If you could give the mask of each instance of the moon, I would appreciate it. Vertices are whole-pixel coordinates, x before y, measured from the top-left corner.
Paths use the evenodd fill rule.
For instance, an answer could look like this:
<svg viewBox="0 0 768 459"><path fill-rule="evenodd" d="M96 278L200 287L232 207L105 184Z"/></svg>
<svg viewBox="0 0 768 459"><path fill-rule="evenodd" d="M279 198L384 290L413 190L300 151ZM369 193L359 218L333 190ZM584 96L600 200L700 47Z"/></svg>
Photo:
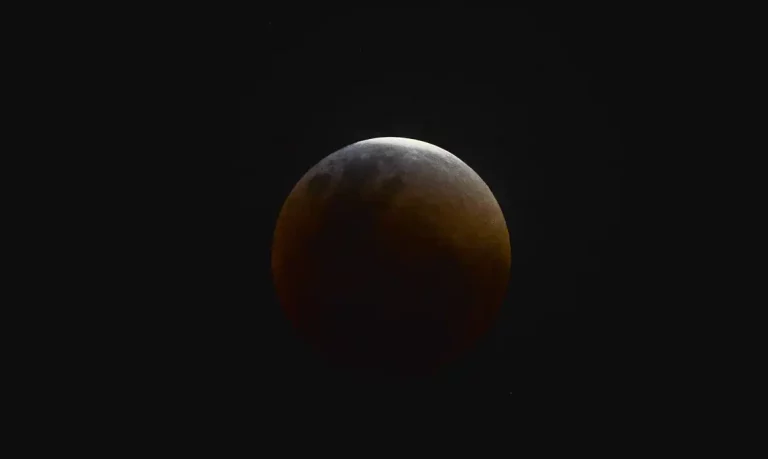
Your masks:
<svg viewBox="0 0 768 459"><path fill-rule="evenodd" d="M511 255L509 235L503 213L488 185L468 165L444 149L422 141L395 137L380 137L357 142L328 155L308 171L293 188L280 211L274 233L271 262L274 285L283 310L299 334L320 356L335 368L381 375L430 375L472 348L492 325L506 293L509 278Z"/></svg>

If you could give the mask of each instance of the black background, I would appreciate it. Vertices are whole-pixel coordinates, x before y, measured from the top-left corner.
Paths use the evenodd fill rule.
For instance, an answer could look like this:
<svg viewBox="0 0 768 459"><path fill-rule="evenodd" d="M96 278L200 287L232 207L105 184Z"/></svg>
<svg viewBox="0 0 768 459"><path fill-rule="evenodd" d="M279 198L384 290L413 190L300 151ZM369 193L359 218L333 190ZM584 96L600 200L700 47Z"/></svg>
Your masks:
<svg viewBox="0 0 768 459"><path fill-rule="evenodd" d="M234 165L240 191L237 250L232 269L237 295L220 306L223 318L215 325L220 354L213 358L223 378L231 379L232 391L247 393L252 386L283 395L313 394L334 399L358 390L351 381L340 381L312 356L284 318L274 293L269 266L272 234L282 203L301 176L323 157L353 142L377 136L400 136L422 140L449 150L473 168L493 190L509 226L512 249L512 267L508 293L497 325L471 354L419 388L420 394L450 392L454 397L489 395L535 404L544 399L595 396L613 391L632 376L626 372L630 343L638 334L633 292L627 288L626 235L621 217L626 155L636 141L631 134L639 113L629 106L639 79L626 66L633 53L630 16L618 12L575 10L370 10L309 14L268 14L258 18L242 34L240 113L240 154Z"/></svg>

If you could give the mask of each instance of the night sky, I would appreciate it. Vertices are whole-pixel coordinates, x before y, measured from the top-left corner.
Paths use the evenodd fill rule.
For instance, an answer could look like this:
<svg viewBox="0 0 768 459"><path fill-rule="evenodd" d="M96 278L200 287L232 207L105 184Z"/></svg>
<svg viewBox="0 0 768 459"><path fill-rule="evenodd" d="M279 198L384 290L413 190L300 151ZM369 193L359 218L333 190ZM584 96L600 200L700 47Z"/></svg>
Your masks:
<svg viewBox="0 0 768 459"><path fill-rule="evenodd" d="M621 17L608 21L587 11L527 11L510 9L493 11L371 10L363 13L260 16L243 35L243 76L240 103L240 154L235 166L240 189L237 267L238 297L224 307L220 346L228 350L219 362L233 380L233 391L255 385L280 394L311 393L340 398L350 388L314 359L294 333L277 304L270 273L270 246L277 216L292 187L312 165L341 147L371 137L396 136L423 140L450 151L474 169L490 187L504 212L511 236L512 265L509 289L497 325L473 352L420 390L470 396L484 394L533 403L554 393L599 392L621 376L615 369L631 331L631 293L623 289L622 183L625 155L631 143L625 97L632 89L621 63L626 50L618 34L622 28Z"/></svg>

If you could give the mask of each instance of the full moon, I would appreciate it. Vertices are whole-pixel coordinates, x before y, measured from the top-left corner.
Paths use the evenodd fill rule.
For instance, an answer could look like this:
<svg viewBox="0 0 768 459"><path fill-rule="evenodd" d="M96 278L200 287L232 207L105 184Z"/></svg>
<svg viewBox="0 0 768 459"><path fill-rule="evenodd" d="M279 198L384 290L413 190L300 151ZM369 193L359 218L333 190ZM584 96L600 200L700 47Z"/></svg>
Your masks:
<svg viewBox="0 0 768 459"><path fill-rule="evenodd" d="M359 141L334 152L312 167L295 185L281 209L274 233L271 262L274 283L281 306L300 336L325 360L336 368L386 376L430 374L469 351L491 327L505 295L509 279L511 255L509 235L503 213L488 185L466 164L448 151L428 143L407 138L385 137Z"/></svg>

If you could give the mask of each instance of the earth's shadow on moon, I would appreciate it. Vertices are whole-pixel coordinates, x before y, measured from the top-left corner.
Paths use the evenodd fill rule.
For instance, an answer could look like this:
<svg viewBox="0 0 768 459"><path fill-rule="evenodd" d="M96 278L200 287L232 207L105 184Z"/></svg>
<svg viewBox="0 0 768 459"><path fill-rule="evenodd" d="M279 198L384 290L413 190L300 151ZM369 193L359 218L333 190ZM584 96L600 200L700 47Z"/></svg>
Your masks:
<svg viewBox="0 0 768 459"><path fill-rule="evenodd" d="M301 245L303 271L312 275L294 279L293 286L305 307L291 318L299 332L337 373L357 377L368 375L370 380L395 382L420 380L432 376L442 363L456 357L477 334L475 329L467 329L468 315L477 313L467 306L477 299L476 285L471 282L473 274L460 253L434 236L441 230L425 221L398 221L399 232L383 234L378 221L400 193L415 185L402 177L414 168L427 166L406 162L395 148L373 156L352 152L338 152L317 164L310 172L302 200L304 205L322 209L319 225ZM366 148L377 149L385 146L370 145Z"/></svg>

